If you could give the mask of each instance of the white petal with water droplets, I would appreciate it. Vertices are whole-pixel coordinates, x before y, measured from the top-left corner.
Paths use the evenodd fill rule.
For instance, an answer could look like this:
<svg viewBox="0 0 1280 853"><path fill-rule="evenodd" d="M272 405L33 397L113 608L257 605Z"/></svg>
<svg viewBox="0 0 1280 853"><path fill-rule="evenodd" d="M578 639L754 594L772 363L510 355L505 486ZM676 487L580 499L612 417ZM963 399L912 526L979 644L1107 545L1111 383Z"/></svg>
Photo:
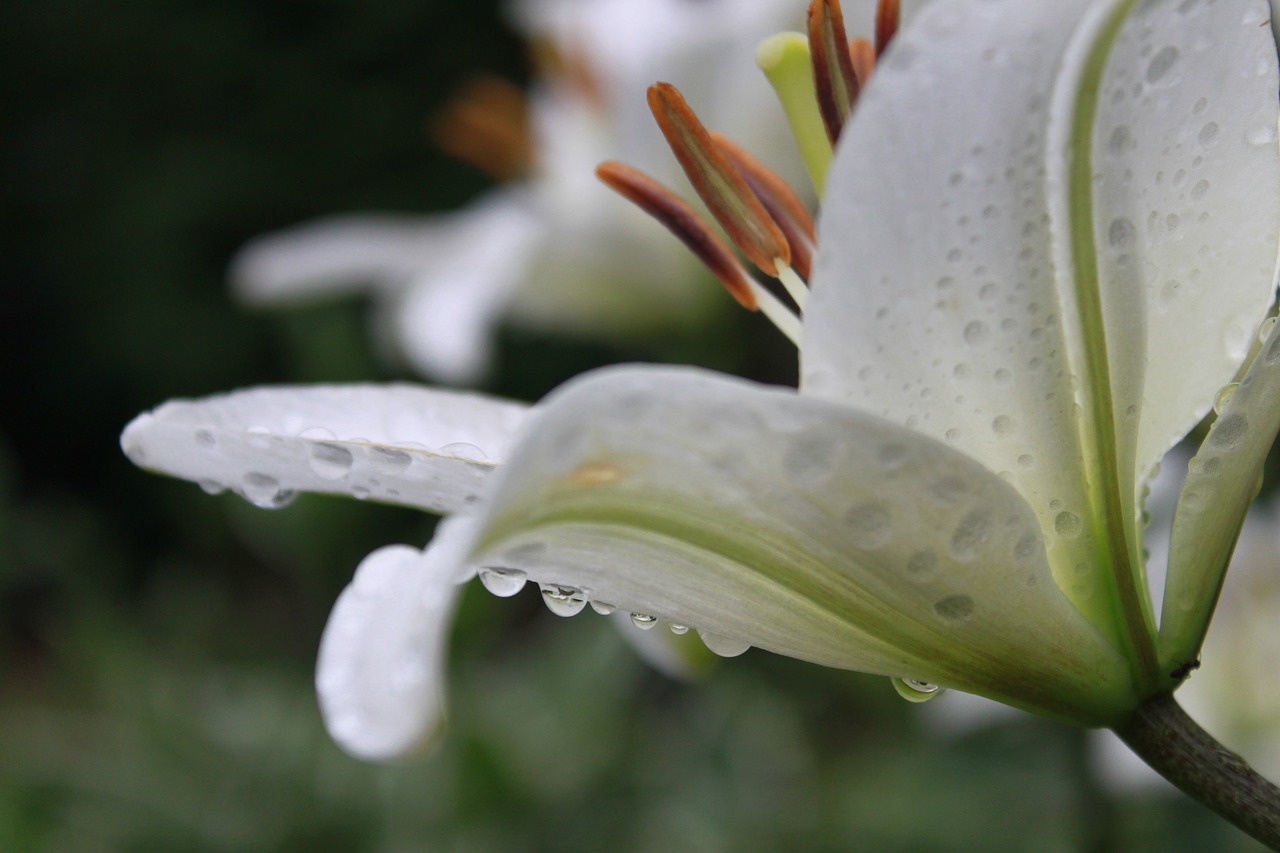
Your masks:
<svg viewBox="0 0 1280 853"><path fill-rule="evenodd" d="M390 760L426 750L443 725L445 705L444 666L449 632L460 588L461 548L469 544L467 522L454 519L442 523L426 553L406 546L387 546L364 558L353 579L337 600L321 640L315 681L324 721L333 738L351 755L370 760Z"/></svg>
<svg viewBox="0 0 1280 853"><path fill-rule="evenodd" d="M1078 436L1077 392L1070 370L1071 318L1065 318L1052 245L1064 237L1049 230L1050 188L1045 182L1048 116L1064 53L1089 4L1081 2L1027 3L1022 0L928 4L886 53L841 139L828 179L819 232L820 247L804 329L802 390L901 423L965 452L1012 483L1033 508L1049 543L1051 564L1061 588L1100 626L1108 625L1111 612L1100 573L1075 571L1097 554L1084 476L1085 454Z"/></svg>
<svg viewBox="0 0 1280 853"><path fill-rule="evenodd" d="M512 461L491 485L476 562L520 568L535 580L583 589L587 597L733 640L827 665L926 679L1056 715L1102 721L1129 700L1122 659L1062 595L1049 573L1038 523L1021 498L999 477L933 440L837 405L689 369L622 368L596 372L553 395L513 450Z"/></svg>
<svg viewBox="0 0 1280 853"><path fill-rule="evenodd" d="M429 389L405 385L267 386L200 399L171 401L129 423L120 440L125 453L140 467L199 483L209 491L232 490L265 505L269 496L299 491L344 494L441 512L460 511L476 500L485 475L502 462L528 410L524 405L475 394Z"/></svg>
<svg viewBox="0 0 1280 853"><path fill-rule="evenodd" d="M1277 58L1265 1L1235 3L1230 10L1206 3L1141 3L1122 27L1111 52L1100 92L1093 136L1094 231L1116 416L1125 461L1141 477L1209 411L1217 391L1235 375L1274 296L1274 283L1280 244L1280 154L1277 150Z"/></svg>

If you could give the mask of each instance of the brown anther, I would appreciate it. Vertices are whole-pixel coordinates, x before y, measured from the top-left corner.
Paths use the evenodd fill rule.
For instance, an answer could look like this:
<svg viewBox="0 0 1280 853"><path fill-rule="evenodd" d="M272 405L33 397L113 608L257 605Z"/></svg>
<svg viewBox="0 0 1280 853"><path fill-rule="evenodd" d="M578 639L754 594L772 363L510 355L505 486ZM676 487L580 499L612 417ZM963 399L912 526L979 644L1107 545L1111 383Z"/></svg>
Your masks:
<svg viewBox="0 0 1280 853"><path fill-rule="evenodd" d="M738 170L786 237L791 253L791 264L802 279L808 280L816 239L816 231L812 217L804 204L785 180L739 146L720 133L711 132L711 138Z"/></svg>
<svg viewBox="0 0 1280 853"><path fill-rule="evenodd" d="M670 147L696 191L734 244L760 269L771 275L776 275L776 258L789 265L791 257L787 238L743 177L719 148L676 88L668 83L656 83L648 89L649 105Z"/></svg>
<svg viewBox="0 0 1280 853"><path fill-rule="evenodd" d="M523 176L530 171L533 155L526 97L519 87L498 77L485 75L472 79L430 120L429 131L435 142L443 151L468 163L498 181L504 181Z"/></svg>
<svg viewBox="0 0 1280 853"><path fill-rule="evenodd" d="M642 172L619 162L611 161L599 164L595 173L600 180L653 217L677 237L694 253L742 306L752 311L757 310L758 304L751 287L750 275L727 244L695 210L666 187Z"/></svg>
<svg viewBox="0 0 1280 853"><path fill-rule="evenodd" d="M884 52L896 34L900 23L900 0L878 0L875 23L875 54L877 58Z"/></svg>
<svg viewBox="0 0 1280 853"><path fill-rule="evenodd" d="M857 99L859 87L848 45L842 14L838 0L811 0L808 12L808 32L815 87L819 109L832 145L836 143Z"/></svg>
<svg viewBox="0 0 1280 853"><path fill-rule="evenodd" d="M874 46L867 38L856 37L850 40L849 47L855 76L858 81L860 89L867 85L876 62L876 51Z"/></svg>

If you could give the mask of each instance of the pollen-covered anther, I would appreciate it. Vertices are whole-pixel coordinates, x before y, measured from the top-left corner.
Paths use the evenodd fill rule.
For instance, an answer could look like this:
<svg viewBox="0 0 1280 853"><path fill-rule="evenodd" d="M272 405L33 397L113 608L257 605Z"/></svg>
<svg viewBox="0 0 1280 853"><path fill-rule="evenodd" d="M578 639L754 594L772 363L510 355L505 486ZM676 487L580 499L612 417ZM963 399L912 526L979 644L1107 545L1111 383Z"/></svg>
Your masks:
<svg viewBox="0 0 1280 853"><path fill-rule="evenodd" d="M742 306L753 311L758 307L750 275L730 248L697 212L667 187L636 169L615 161L599 164L596 170L597 177L608 186L649 214L683 242L703 263Z"/></svg>
<svg viewBox="0 0 1280 853"><path fill-rule="evenodd" d="M877 59L884 52L896 34L900 24L900 0L878 0L875 23L875 55Z"/></svg>
<svg viewBox="0 0 1280 853"><path fill-rule="evenodd" d="M820 112L830 141L834 146L853 108L859 93L859 86L838 0L811 0L808 12L808 32L816 95Z"/></svg>
<svg viewBox="0 0 1280 853"><path fill-rule="evenodd" d="M785 265L791 263L790 248L786 236L744 178L712 139L676 87L659 81L648 89L649 105L670 147L698 194L732 241L752 263L771 276L776 275L778 258Z"/></svg>
<svg viewBox="0 0 1280 853"><path fill-rule="evenodd" d="M791 253L791 265L803 280L809 278L816 239L816 228L810 212L790 185L780 176L722 134L712 131L711 138L738 170L786 237Z"/></svg>

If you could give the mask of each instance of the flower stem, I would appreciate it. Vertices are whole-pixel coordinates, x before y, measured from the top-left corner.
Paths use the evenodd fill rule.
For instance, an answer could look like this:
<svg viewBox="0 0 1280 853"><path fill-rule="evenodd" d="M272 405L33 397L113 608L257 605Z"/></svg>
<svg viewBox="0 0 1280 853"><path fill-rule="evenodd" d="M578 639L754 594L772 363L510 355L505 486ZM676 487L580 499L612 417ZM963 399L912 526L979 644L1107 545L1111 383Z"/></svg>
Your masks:
<svg viewBox="0 0 1280 853"><path fill-rule="evenodd" d="M1280 788L1261 776L1241 758L1218 742L1189 717L1169 693L1150 700L1139 708L1127 722L1115 728L1117 735L1139 756L1154 769L1184 792L1196 799L1245 832L1276 850L1280 850Z"/></svg>

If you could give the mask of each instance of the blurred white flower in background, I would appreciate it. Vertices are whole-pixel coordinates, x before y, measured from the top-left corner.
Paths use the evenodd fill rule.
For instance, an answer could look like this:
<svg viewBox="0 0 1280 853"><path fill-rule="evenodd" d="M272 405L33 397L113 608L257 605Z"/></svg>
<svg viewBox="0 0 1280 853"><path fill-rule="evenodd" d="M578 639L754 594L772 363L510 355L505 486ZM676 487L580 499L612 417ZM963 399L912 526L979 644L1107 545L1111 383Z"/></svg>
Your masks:
<svg viewBox="0 0 1280 853"><path fill-rule="evenodd" d="M680 173L641 95L655 79L671 81L699 105L709 125L728 134L801 186L803 171L773 90L751 62L757 43L767 35L803 24L803 4L788 0L525 0L511 6L511 19L534 48L538 73L527 99L513 86L494 80L476 81L436 122L441 145L506 182L456 212L424 216L366 213L327 218L253 240L234 260L231 275L237 293L249 303L271 305L366 292L376 297L379 331L415 370L435 380L460 384L478 381L491 366L494 330L501 322L604 339L652 334L656 328L694 328L725 299L716 287L690 286L690 277L706 275L700 264L662 229L599 184L591 170L602 159L623 159L666 182L677 183ZM869 1L849 17L870 20Z"/></svg>

